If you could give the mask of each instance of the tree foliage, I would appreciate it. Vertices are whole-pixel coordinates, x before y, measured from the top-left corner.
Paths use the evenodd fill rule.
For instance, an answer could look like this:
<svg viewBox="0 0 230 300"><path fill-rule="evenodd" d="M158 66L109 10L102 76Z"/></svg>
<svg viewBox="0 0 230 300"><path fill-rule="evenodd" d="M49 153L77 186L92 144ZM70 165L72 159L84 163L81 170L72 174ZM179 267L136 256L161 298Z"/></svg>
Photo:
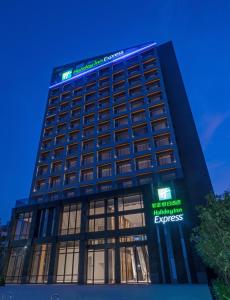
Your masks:
<svg viewBox="0 0 230 300"><path fill-rule="evenodd" d="M193 229L192 240L195 244L196 249L198 253L201 257L204 263L215 271L218 276L230 287L230 192L226 192L221 196L207 195L207 202L206 206L201 206L197 208L200 225Z"/></svg>

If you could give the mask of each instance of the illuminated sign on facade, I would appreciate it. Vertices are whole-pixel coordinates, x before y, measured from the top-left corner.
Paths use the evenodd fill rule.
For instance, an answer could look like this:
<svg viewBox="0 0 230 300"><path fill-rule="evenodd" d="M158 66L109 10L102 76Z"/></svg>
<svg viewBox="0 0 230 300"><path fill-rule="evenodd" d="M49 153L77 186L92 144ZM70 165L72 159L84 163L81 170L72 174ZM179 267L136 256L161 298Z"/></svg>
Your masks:
<svg viewBox="0 0 230 300"><path fill-rule="evenodd" d="M182 221L183 219L183 214L182 201L179 199L172 199L171 189L168 187L164 188L159 188L157 192L158 192L158 200L160 201L154 202L152 204L153 214L154 218L154 222L155 224L162 223L164 224L168 222L175 222Z"/></svg>
<svg viewBox="0 0 230 300"><path fill-rule="evenodd" d="M164 187L166 188L159 188L158 191L158 196L159 200L167 200L172 199L171 190L169 187Z"/></svg>
<svg viewBox="0 0 230 300"><path fill-rule="evenodd" d="M96 70L102 66L105 66L111 63L111 62L115 62L128 58L128 57L143 51L147 49L156 45L156 43L150 43L150 44L138 47L119 51L100 58L89 61L85 63L79 64L76 66L72 66L72 70L68 70L68 69L64 71L63 70L55 72L53 75L52 83L50 87L48 88L53 88L58 86L66 82L68 82Z"/></svg>
<svg viewBox="0 0 230 300"><path fill-rule="evenodd" d="M63 73L62 74L62 81L65 80L70 79L72 76L72 69L70 70L68 70Z"/></svg>
<svg viewBox="0 0 230 300"><path fill-rule="evenodd" d="M73 72L72 74L72 70L64 71L66 72L62 73L62 81L69 79L73 76L74 76L81 73L82 72L92 69L107 62L112 61L112 60L121 56L124 55L124 51L123 50L110 55L109 55L99 59L97 59L89 63L87 63L82 66L77 66Z"/></svg>

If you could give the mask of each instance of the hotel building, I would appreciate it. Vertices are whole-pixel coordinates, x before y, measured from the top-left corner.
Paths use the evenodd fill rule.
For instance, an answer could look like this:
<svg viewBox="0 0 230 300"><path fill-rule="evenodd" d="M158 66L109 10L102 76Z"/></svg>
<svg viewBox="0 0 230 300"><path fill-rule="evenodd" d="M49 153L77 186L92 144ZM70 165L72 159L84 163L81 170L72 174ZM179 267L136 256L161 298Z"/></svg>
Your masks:
<svg viewBox="0 0 230 300"><path fill-rule="evenodd" d="M10 227L8 254L5 266L5 277L7 283L58 283L99 284L203 283L207 281L205 270L195 253L190 241L191 228L197 224L195 205L204 203L206 195L212 191L212 187L192 115L173 48L172 42L159 45L151 43L117 51L54 68L52 75L30 194L26 204L18 201L13 211Z"/></svg>

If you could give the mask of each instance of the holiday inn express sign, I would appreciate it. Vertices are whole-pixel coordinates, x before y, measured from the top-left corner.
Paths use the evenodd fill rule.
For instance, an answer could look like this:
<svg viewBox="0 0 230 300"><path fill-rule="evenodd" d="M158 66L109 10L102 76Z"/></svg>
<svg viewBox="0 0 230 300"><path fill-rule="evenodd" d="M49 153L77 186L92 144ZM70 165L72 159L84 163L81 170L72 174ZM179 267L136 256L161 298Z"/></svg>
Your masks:
<svg viewBox="0 0 230 300"><path fill-rule="evenodd" d="M155 224L162 223L164 224L170 222L175 222L182 221L183 219L183 214L182 201L179 199L172 199L172 196L171 189L168 187L164 188L159 188L158 191L158 201L152 203L153 214L154 218L154 222Z"/></svg>
<svg viewBox="0 0 230 300"><path fill-rule="evenodd" d="M84 64L85 65L79 65L73 70L71 69L66 71L62 73L62 81L69 79L74 76L83 72L94 68L108 62L121 56L124 55L124 51L122 50L113 54L106 56L103 57Z"/></svg>
<svg viewBox="0 0 230 300"><path fill-rule="evenodd" d="M111 54L109 54L90 60L79 63L75 63L68 67L62 68L58 68L54 71L51 83L50 88L56 87L66 82L68 82L77 78L84 75L96 70L101 67L110 64L110 63L119 61L127 58L135 54L136 54L156 45L156 43L151 43L149 44L133 48L126 49L124 50L120 50Z"/></svg>

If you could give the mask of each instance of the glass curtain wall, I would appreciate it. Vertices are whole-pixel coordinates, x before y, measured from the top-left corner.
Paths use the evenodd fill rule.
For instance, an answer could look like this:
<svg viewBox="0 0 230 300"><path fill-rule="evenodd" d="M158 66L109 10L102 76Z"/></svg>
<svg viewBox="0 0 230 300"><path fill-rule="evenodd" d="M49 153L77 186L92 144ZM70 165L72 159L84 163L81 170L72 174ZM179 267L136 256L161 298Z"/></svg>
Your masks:
<svg viewBox="0 0 230 300"><path fill-rule="evenodd" d="M22 270L24 262L25 253L26 249L23 247L19 247L15 248L12 248L11 250L10 257L8 265L7 273L6 278L6 282L15 283L19 283L21 280Z"/></svg>
<svg viewBox="0 0 230 300"><path fill-rule="evenodd" d="M48 281L48 273L50 260L50 256L51 246L47 244L43 244L39 245L36 245L34 249L32 261L31 271L29 281L32 283L47 283Z"/></svg>
<svg viewBox="0 0 230 300"><path fill-rule="evenodd" d="M57 271L56 282L61 283L61 282L66 283L78 282L78 278L79 256L79 241L70 241L66 242L62 242L59 244L58 255L58 262Z"/></svg>

